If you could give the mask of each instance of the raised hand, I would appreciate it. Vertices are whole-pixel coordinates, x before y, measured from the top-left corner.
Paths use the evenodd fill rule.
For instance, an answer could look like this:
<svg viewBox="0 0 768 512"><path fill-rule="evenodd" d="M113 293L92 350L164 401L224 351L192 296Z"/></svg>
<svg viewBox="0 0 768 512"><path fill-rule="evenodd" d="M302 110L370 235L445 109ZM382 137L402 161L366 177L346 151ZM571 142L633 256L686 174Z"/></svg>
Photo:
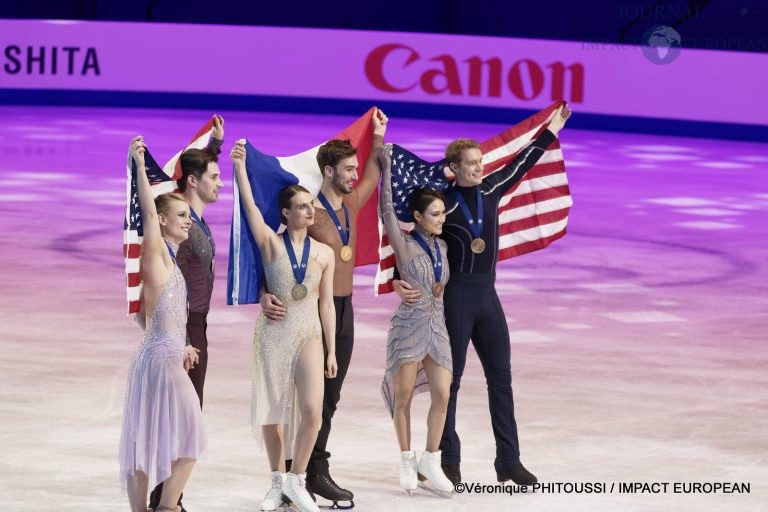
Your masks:
<svg viewBox="0 0 768 512"><path fill-rule="evenodd" d="M564 126L566 122L573 112L568 104L564 104L559 107L555 112L551 121L548 128L553 134L557 136L559 132Z"/></svg>
<svg viewBox="0 0 768 512"><path fill-rule="evenodd" d="M373 131L374 134L384 136L387 128L388 121L388 117L384 114L382 110L376 108L372 117Z"/></svg>
<svg viewBox="0 0 768 512"><path fill-rule="evenodd" d="M232 149L230 153L230 157L234 164L239 165L245 166L246 150L244 145L244 141L240 140L242 141L237 141L235 145Z"/></svg>
<svg viewBox="0 0 768 512"><path fill-rule="evenodd" d="M224 123L224 119L219 115L214 114L213 117L214 127L211 136L216 139L220 140L224 140L224 129L223 127Z"/></svg>
<svg viewBox="0 0 768 512"><path fill-rule="evenodd" d="M146 150L146 146L143 140L143 136L140 135L135 137L132 140L130 144L130 154L139 169L143 169L145 166L145 161L144 154Z"/></svg>

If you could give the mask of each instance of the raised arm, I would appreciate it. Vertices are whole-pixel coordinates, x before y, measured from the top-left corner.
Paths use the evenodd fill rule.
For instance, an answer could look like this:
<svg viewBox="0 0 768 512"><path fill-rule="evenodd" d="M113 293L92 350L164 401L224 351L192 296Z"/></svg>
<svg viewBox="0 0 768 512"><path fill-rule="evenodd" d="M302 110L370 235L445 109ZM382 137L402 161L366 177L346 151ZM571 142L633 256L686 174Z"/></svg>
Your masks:
<svg viewBox="0 0 768 512"><path fill-rule="evenodd" d="M522 179L525 174L533 167L543 155L547 147L554 141L570 115L571 111L567 105L561 105L555 112L548 128L535 140L519 152L515 159L502 169L489 175L483 179L482 189L486 193L501 195Z"/></svg>
<svg viewBox="0 0 768 512"><path fill-rule="evenodd" d="M372 123L373 133L370 151L365 166L363 175L359 182L353 191L349 200L356 209L361 209L368 200L379 183L381 173L381 169L378 154L384 144L384 138L386 131L388 122L388 118L381 110L376 108L372 117Z"/></svg>
<svg viewBox="0 0 768 512"><path fill-rule="evenodd" d="M217 155L221 153L221 148L224 138L224 127L223 129L224 120L221 116L214 114L213 119L214 127L206 148L209 151Z"/></svg>
<svg viewBox="0 0 768 512"><path fill-rule="evenodd" d="M137 136L131 142L130 153L137 169L137 190L143 225L143 236L142 277L145 284L152 285L163 283L168 277L168 272L166 268L164 255L168 253L161 233L158 215L147 175L144 155L146 147L142 136Z"/></svg>
<svg viewBox="0 0 768 512"><path fill-rule="evenodd" d="M381 187L379 199L379 210L387 233L390 246L393 248L398 266L401 266L401 262L407 261L406 255L407 247L407 239L401 228L394 209L391 176L391 145L385 145L379 153L381 161L382 175Z"/></svg>
<svg viewBox="0 0 768 512"><path fill-rule="evenodd" d="M335 256L330 248L323 244L321 257L324 264L320 283L319 314L324 335L326 352L327 350L325 374L327 378L335 378L338 370L335 349L336 317L335 308L333 300L333 280L335 261Z"/></svg>
<svg viewBox="0 0 768 512"><path fill-rule="evenodd" d="M230 153L230 157L234 164L235 176L240 195L240 201L245 211L251 231L262 255L262 260L265 265L271 262L274 256L273 248L277 237L274 231L266 224L262 215L255 203L248 178L245 165L246 151L243 142L237 142Z"/></svg>

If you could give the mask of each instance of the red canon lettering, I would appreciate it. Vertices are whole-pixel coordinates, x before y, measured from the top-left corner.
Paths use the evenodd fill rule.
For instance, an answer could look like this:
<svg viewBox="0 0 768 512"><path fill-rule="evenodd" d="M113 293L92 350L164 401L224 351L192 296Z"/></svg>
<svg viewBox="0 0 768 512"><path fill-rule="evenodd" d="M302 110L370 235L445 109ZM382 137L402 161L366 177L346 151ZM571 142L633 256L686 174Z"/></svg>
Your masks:
<svg viewBox="0 0 768 512"><path fill-rule="evenodd" d="M420 56L417 52L410 47L398 44L386 44L375 49L367 56L365 64L365 72L367 77L371 84L383 91L396 93L408 91L416 86L416 82L407 87L398 88L391 84L384 78L383 67L385 58L391 53L397 50L405 50L409 52L409 56L402 66L405 67L418 60Z"/></svg>
<svg viewBox="0 0 768 512"><path fill-rule="evenodd" d="M505 65L499 57L484 58L473 56L459 62L451 55L445 54L424 58L413 48L405 45L392 43L377 47L368 56L365 63L365 73L371 84L380 90L391 93L405 93L418 85L423 92L432 95L450 94L455 95L501 97L505 85L511 95L521 100L528 101L534 100L544 92L549 80L551 101L566 100L576 103L583 103L584 93L584 66L580 63L566 65L558 61L543 65L531 59L520 59L512 63L505 72ZM388 58L396 52L407 58L401 60ZM570 82L569 94L566 96L566 83L568 77ZM398 82L410 82L409 86L396 86Z"/></svg>

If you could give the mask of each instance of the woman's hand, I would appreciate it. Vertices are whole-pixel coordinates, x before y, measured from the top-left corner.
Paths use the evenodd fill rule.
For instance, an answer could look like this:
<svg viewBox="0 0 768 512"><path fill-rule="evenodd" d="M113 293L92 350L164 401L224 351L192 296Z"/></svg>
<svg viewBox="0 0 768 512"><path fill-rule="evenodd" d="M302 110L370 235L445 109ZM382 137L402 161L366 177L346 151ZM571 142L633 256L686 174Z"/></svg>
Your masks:
<svg viewBox="0 0 768 512"><path fill-rule="evenodd" d="M334 378L337 376L337 372L338 368L335 353L333 352L329 352L326 359L326 364L325 377L330 378Z"/></svg>
<svg viewBox="0 0 768 512"><path fill-rule="evenodd" d="M245 165L246 151L243 140L236 142L230 153L230 157L234 164L239 167L243 167L243 169Z"/></svg>
<svg viewBox="0 0 768 512"><path fill-rule="evenodd" d="M184 351L184 358L183 362L184 368L187 372L195 366L199 361L199 355L200 350L190 345L186 345Z"/></svg>
<svg viewBox="0 0 768 512"><path fill-rule="evenodd" d="M143 141L143 136L140 135L132 139L130 146L130 154L133 160L136 162L137 168L142 169L145 167L145 163L144 154L146 150L146 146Z"/></svg>

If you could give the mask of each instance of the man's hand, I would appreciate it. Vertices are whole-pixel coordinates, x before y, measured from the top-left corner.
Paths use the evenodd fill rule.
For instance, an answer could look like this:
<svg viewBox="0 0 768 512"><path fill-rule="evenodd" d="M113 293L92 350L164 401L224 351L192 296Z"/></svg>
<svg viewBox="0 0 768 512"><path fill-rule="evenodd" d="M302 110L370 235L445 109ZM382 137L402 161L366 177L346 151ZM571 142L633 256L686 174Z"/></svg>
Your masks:
<svg viewBox="0 0 768 512"><path fill-rule="evenodd" d="M421 297L421 292L418 290L414 290L410 284L402 280L393 280L393 287L395 292L400 298L402 302L408 306L414 305Z"/></svg>
<svg viewBox="0 0 768 512"><path fill-rule="evenodd" d="M239 140L232 149L230 153L230 158L236 166L245 166L246 150L244 146L244 141Z"/></svg>
<svg viewBox="0 0 768 512"><path fill-rule="evenodd" d="M386 132L388 121L388 117L380 109L376 108L372 117L373 131L374 134L384 136Z"/></svg>
<svg viewBox="0 0 768 512"><path fill-rule="evenodd" d="M564 126L566 122L571 115L572 111L568 104L564 104L557 109L554 114L553 118L548 127L549 130L556 136L557 136L559 132Z"/></svg>
<svg viewBox="0 0 768 512"><path fill-rule="evenodd" d="M212 131L212 137L219 140L224 140L224 131L223 126L224 122L223 118L219 115L213 115L214 127Z"/></svg>
<svg viewBox="0 0 768 512"><path fill-rule="evenodd" d="M278 321L282 320L286 317L287 310L277 296L269 293L264 293L260 298L259 302L262 312L269 320Z"/></svg>

